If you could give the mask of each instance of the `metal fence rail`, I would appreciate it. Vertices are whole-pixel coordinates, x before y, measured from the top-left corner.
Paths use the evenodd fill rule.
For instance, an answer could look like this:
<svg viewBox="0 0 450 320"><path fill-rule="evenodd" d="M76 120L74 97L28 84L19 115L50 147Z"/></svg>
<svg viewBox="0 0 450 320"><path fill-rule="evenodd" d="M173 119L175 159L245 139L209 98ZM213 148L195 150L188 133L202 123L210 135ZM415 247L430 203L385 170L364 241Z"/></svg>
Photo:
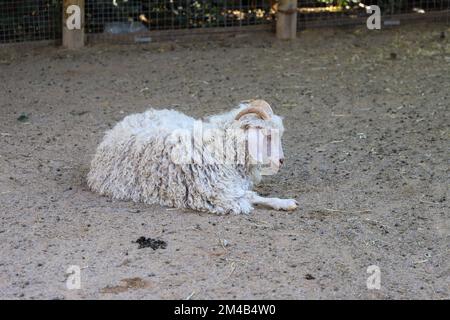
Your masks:
<svg viewBox="0 0 450 320"><path fill-rule="evenodd" d="M222 28L234 32L239 32L242 27L255 26L272 26L277 8L276 0L85 0L85 31L91 39L117 39L124 35L153 32L162 32L178 34L183 30L190 34L199 34L204 31L211 32ZM367 17L365 6L377 4L385 17L400 16L410 19L434 19L445 20L450 24L450 0L298 0L297 20L299 29L314 27L364 24ZM62 0L0 0L0 43L4 43L46 40L60 41L62 36Z"/></svg>

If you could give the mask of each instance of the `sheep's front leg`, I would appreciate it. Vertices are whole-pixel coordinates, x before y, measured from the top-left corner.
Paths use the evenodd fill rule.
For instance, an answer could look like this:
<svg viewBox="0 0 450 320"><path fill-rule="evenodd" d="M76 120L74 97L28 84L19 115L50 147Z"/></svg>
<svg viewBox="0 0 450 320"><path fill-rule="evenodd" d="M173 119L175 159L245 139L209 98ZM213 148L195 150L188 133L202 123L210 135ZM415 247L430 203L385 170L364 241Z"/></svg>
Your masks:
<svg viewBox="0 0 450 320"><path fill-rule="evenodd" d="M298 205L297 201L293 199L289 199L269 198L265 198L260 196L255 193L251 193L250 198L251 203L255 205L261 205L277 210L293 211L293 210L297 209Z"/></svg>

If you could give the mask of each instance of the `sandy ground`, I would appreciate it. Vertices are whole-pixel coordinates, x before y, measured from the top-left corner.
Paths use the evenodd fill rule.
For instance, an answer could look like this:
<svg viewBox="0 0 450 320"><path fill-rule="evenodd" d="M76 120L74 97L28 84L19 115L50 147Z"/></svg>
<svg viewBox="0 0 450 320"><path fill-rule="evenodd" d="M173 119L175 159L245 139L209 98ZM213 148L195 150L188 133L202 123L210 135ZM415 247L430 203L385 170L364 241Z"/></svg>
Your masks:
<svg viewBox="0 0 450 320"><path fill-rule="evenodd" d="M240 35L211 40L131 46L96 45L74 53L57 48L17 49L6 48L0 51L0 298L46 299L113 298L201 299L218 298L317 299L450 298L449 128L450 122L450 27L436 24L407 26L378 32L364 29L318 30L303 31L295 42L279 42L270 34ZM221 216L111 200L88 191L85 178L93 154L105 131L128 114L143 111L150 105L158 108L171 107L197 117L230 109L241 99L260 97L270 101L277 113L284 116L287 129L284 140L286 164L279 174L268 178L256 189L263 195L297 198L301 208L292 213L258 209L248 216ZM66 290L66 270L71 265L81 266L81 290ZM367 290L367 267L376 264L381 272L381 290ZM158 238L168 242L165 249L138 248L135 242L141 236ZM22 113L27 113L27 119L17 120Z"/></svg>

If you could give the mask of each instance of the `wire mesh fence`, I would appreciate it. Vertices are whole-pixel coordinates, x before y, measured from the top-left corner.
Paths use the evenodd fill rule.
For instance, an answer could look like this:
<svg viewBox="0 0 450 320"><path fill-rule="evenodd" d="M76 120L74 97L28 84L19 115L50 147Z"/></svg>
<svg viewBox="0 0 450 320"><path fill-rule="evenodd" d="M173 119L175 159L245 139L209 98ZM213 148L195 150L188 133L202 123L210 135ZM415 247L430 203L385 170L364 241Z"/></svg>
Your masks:
<svg viewBox="0 0 450 320"><path fill-rule="evenodd" d="M61 38L62 32L61 26L62 24L62 0L0 0L0 43L11 42L17 42L43 40L55 40Z"/></svg>
<svg viewBox="0 0 450 320"><path fill-rule="evenodd" d="M277 8L275 0L85 0L85 31L90 35L101 35L112 38L122 35L168 30L211 30L221 28L237 30L245 26L265 26L273 24ZM397 16L419 19L434 18L450 22L450 0L298 0L298 25L300 29L311 27L365 24L367 17L366 7L374 4L379 6L384 17ZM42 40L60 40L62 35L62 0L0 0L0 43L18 42Z"/></svg>
<svg viewBox="0 0 450 320"><path fill-rule="evenodd" d="M197 28L243 26L270 23L273 17L270 13L270 1L264 0L151 0L144 1L131 0L97 0L87 1L86 12L87 33L94 33L104 32L113 34L144 30L165 30Z"/></svg>
<svg viewBox="0 0 450 320"><path fill-rule="evenodd" d="M90 39L94 41L99 41L107 39L112 39L118 42L143 42L152 41L149 31L155 36L156 31L161 31L157 38L171 38L183 35L196 35L203 33L216 31L220 28L230 30L234 30L246 26L271 25L274 18L270 11L271 7L269 0L149 0L145 1L133 0L92 0L87 2L86 13L86 31ZM181 32L171 33L170 30L175 31L185 30L190 32L179 33Z"/></svg>
<svg viewBox="0 0 450 320"><path fill-rule="evenodd" d="M425 20L437 20L449 22L450 16L450 0L298 0L299 7L297 19L299 28L330 26L352 25L365 24L369 15L366 10L368 6L375 5L379 6L382 16L387 20L391 17L402 17L402 20L410 19ZM389 25L389 22L394 23L394 21L386 21Z"/></svg>

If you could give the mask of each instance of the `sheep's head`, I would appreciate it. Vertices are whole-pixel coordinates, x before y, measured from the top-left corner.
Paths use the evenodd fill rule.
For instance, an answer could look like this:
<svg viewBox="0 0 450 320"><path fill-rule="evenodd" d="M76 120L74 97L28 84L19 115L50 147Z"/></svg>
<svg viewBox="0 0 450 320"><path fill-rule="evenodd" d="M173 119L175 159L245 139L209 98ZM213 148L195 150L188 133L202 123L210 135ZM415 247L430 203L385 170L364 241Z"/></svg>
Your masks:
<svg viewBox="0 0 450 320"><path fill-rule="evenodd" d="M284 160L284 155L281 140L284 130L282 118L274 114L273 110L267 102L263 100L250 100L242 103L246 106L236 115L235 120L240 128L244 129L247 143L247 150L246 165L250 168L257 169L257 175L267 175L276 173ZM255 180L260 180L258 176Z"/></svg>

